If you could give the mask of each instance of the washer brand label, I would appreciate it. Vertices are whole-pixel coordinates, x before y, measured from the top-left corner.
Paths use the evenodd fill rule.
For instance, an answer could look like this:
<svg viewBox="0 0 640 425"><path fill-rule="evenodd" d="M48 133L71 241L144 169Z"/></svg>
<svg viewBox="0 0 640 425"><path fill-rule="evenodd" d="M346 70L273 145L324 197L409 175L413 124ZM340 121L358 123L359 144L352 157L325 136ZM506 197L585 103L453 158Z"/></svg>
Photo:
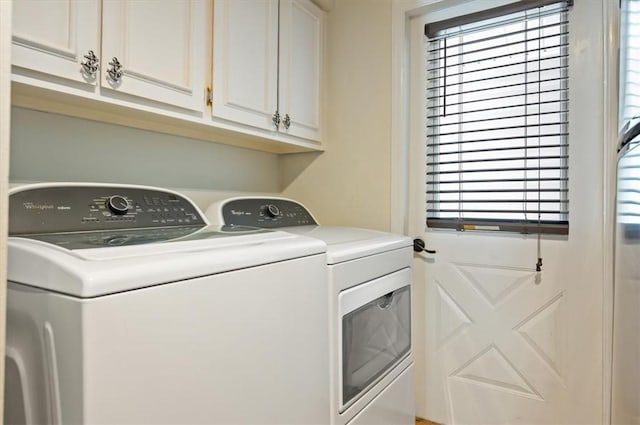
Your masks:
<svg viewBox="0 0 640 425"><path fill-rule="evenodd" d="M251 215L251 213L243 211L233 210L231 210L231 214L237 216L247 215Z"/></svg>
<svg viewBox="0 0 640 425"><path fill-rule="evenodd" d="M62 211L71 210L71 207L62 205L58 206L54 206L53 204L40 204L31 202L27 202L22 204L26 210L36 210L41 211L48 210L52 210L54 209Z"/></svg>
<svg viewBox="0 0 640 425"><path fill-rule="evenodd" d="M30 210L46 210L53 209L55 205L49 204L37 204L30 202L28 202L23 204L25 209Z"/></svg>

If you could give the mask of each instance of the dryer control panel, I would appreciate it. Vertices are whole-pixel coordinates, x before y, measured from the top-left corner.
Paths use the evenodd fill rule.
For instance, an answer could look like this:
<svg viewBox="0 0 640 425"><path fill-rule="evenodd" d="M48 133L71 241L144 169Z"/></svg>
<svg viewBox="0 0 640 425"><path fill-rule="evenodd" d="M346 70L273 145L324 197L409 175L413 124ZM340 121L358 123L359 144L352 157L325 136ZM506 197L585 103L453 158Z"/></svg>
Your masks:
<svg viewBox="0 0 640 425"><path fill-rule="evenodd" d="M309 211L302 205L294 201L280 198L240 198L227 201L221 207L222 218L225 225L244 226L264 228L275 228L295 226L316 225L317 223Z"/></svg>
<svg viewBox="0 0 640 425"><path fill-rule="evenodd" d="M157 227L192 226L205 226L206 222L196 206L188 199L174 192L151 188L119 185L94 185L68 185L37 185L12 192L9 198L9 235L16 236L21 235L135 229Z"/></svg>

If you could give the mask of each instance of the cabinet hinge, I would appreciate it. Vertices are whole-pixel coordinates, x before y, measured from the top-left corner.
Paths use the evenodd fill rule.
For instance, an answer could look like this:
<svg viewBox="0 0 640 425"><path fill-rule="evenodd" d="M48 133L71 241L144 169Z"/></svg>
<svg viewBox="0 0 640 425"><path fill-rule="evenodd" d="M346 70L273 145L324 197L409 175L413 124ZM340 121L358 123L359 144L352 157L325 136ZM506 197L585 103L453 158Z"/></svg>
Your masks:
<svg viewBox="0 0 640 425"><path fill-rule="evenodd" d="M207 87L206 92L206 102L207 106L212 106L213 102L213 93L211 87Z"/></svg>

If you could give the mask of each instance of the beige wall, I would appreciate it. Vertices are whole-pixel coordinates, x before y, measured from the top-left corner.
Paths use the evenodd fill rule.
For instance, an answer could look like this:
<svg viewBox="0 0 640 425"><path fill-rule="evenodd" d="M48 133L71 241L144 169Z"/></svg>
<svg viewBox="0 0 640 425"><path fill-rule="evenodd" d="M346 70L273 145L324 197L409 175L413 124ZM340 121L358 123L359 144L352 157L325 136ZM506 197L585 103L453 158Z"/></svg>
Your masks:
<svg viewBox="0 0 640 425"><path fill-rule="evenodd" d="M337 0L327 15L327 90L325 111L327 151L321 154L290 154L281 157L281 184L283 195L297 199L306 204L323 224L349 225L388 230L390 221L391 79L391 0Z"/></svg>
<svg viewBox="0 0 640 425"><path fill-rule="evenodd" d="M11 121L11 169L10 178L12 182L37 181L76 181L141 184L165 187L230 191L279 192L279 159L275 154L193 139L71 117L13 107Z"/></svg>

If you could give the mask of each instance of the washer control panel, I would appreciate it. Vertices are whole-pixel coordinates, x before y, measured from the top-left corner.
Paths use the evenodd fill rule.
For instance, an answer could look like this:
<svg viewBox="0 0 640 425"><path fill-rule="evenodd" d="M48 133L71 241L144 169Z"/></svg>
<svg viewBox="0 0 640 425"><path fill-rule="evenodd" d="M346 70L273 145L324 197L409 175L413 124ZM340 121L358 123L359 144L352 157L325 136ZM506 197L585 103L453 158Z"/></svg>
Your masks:
<svg viewBox="0 0 640 425"><path fill-rule="evenodd" d="M115 230L156 227L191 226L205 226L206 222L197 208L186 198L173 192L133 186L116 186L57 185L53 186L37 186L12 193L9 199L9 235L20 235Z"/></svg>
<svg viewBox="0 0 640 425"><path fill-rule="evenodd" d="M228 201L222 205L222 215L225 225L236 225L264 228L274 228L294 226L313 225L317 224L310 212L305 207L298 203L290 200L274 198L242 198Z"/></svg>

